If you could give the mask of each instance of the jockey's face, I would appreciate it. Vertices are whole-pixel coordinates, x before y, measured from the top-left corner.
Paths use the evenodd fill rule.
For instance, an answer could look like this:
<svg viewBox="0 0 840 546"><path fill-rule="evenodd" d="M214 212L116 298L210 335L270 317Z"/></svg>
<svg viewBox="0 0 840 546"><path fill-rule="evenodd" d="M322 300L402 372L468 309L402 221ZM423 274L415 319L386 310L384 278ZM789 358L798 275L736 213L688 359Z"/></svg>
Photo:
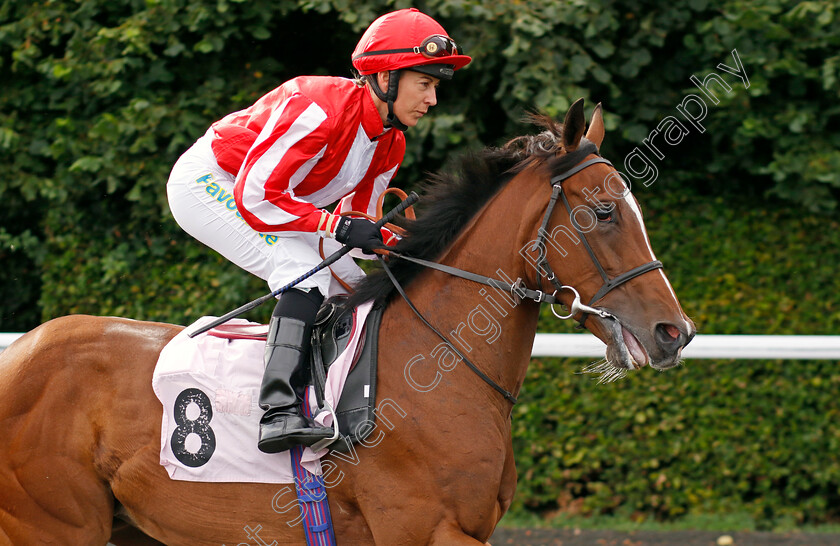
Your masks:
<svg viewBox="0 0 840 546"><path fill-rule="evenodd" d="M394 103L394 113L401 122L408 127L414 127L420 118L427 113L428 109L437 103L436 90L440 80L432 76L409 70L402 70L401 72L398 95ZM381 89L388 89L389 72L381 72L376 76ZM388 114L387 104L381 101L375 100L380 114L384 123Z"/></svg>
<svg viewBox="0 0 840 546"><path fill-rule="evenodd" d="M394 112L397 118L405 125L411 127L415 126L421 117L425 115L430 107L437 104L436 91L440 81L439 79L429 75L409 70L402 70L398 95L394 105Z"/></svg>

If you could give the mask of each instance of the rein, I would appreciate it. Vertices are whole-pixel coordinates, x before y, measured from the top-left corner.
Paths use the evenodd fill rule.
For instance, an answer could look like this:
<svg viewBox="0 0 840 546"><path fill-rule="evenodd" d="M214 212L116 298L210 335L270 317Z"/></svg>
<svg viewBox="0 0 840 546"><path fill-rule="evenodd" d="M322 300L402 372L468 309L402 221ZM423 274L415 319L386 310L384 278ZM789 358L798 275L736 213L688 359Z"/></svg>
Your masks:
<svg viewBox="0 0 840 546"><path fill-rule="evenodd" d="M486 383L499 393L508 401L513 405L517 402L517 398L511 393L499 385L482 371L474 364L438 330L420 313L410 300L400 284L387 265L384 260L380 260L386 273L398 292L406 302L410 308L420 320L449 346L467 365L476 374Z"/></svg>
<svg viewBox="0 0 840 546"><path fill-rule="evenodd" d="M528 299L538 303L546 303L553 304L560 303L555 294L548 294L540 290L533 290L526 287L523 280L519 278L511 284L507 282L446 265L409 256L393 251L389 251L389 256L401 259L432 269L494 288L510 294L515 299Z"/></svg>
<svg viewBox="0 0 840 546"><path fill-rule="evenodd" d="M618 319L606 310L590 307L593 303L615 288L644 273L664 267L657 259L610 278L600 263L582 231L572 216L572 209L562 189L562 182L590 166L601 163L613 166L609 161L599 156L581 163L551 178L552 194L534 245L540 253L537 263L537 284L541 287L540 271L545 271L550 282L555 289L552 294L527 288L521 278L511 283L442 264L404 255L393 251L388 252L389 256L407 261L454 276L485 285L510 294L517 301L528 299L540 304L547 303L551 305L552 313L561 320L571 318L580 311L582 315L579 324L582 328L586 319L591 313L604 318ZM549 220L559 198L561 197L573 225L604 282L602 286L591 299L588 305L581 303L578 291L571 286L560 283L548 262L545 241ZM483 372L474 364L420 313L411 301L385 261L380 256L380 263L397 291L417 317L458 355L476 375L498 392L511 404L515 404L517 400L513 394L499 385ZM554 305L560 303L556 293L569 289L575 296L570 306L568 315L560 315L554 309Z"/></svg>

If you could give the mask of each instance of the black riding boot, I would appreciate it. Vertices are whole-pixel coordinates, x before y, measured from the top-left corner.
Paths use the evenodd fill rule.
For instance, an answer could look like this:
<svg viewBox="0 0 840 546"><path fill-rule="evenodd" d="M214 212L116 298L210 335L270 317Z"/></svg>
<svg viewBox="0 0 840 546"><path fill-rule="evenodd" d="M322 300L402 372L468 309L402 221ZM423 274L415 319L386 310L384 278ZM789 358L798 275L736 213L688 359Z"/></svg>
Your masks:
<svg viewBox="0 0 840 546"><path fill-rule="evenodd" d="M287 450L296 445L309 446L333 435L333 429L321 426L302 414L301 404L308 377L308 355L312 325L323 297L316 289L306 292L294 289L281 296L271 317L265 355L266 366L260 392L260 407L266 411L260 422L258 448L265 453L275 453Z"/></svg>

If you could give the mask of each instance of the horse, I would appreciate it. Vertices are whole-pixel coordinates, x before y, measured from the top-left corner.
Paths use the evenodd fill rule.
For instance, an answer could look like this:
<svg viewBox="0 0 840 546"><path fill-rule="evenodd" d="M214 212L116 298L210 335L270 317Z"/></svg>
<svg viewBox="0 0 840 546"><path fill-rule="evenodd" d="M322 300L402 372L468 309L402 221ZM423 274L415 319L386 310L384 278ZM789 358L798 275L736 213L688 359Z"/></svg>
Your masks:
<svg viewBox="0 0 840 546"><path fill-rule="evenodd" d="M378 298L388 303L381 320L377 395L391 404L377 416L377 432L350 457L332 451L326 458L328 500L339 544L484 545L513 499L517 481L511 438L512 405L525 380L542 301L564 305L607 345L605 365L614 370L669 369L681 363L681 351L696 332L650 247L639 205L615 169L597 153L605 134L600 104L594 110L587 131L582 99L570 108L562 124L545 116L534 118L543 131L464 156L451 172L435 175L425 192L426 212L406 224L406 234L382 269L363 279L350 301ZM75 315L53 319L25 334L0 355L0 544L157 544L186 545L305 544L298 512L279 484L203 483L171 480L159 463L162 409L152 390L151 376L161 349L184 327L119 318ZM397 257L414 256L499 281L489 286ZM399 296L388 274L403 287ZM595 307L578 304L576 293ZM510 280L508 293L498 287Z"/></svg>

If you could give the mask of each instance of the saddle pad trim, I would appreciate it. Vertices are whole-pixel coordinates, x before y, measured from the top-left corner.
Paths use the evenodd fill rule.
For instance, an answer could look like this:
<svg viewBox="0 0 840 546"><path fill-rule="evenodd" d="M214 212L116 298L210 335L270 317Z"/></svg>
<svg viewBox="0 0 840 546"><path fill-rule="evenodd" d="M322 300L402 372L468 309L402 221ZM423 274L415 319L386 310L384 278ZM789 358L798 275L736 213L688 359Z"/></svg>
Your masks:
<svg viewBox="0 0 840 546"><path fill-rule="evenodd" d="M244 340L263 341L267 340L265 335L256 335L240 334L221 332L212 332L212 331L207 334L219 338L233 340Z"/></svg>
<svg viewBox="0 0 840 546"><path fill-rule="evenodd" d="M207 332L208 335L228 339L243 339L266 340L268 333L268 326L260 324L232 324L228 323L219 326Z"/></svg>

